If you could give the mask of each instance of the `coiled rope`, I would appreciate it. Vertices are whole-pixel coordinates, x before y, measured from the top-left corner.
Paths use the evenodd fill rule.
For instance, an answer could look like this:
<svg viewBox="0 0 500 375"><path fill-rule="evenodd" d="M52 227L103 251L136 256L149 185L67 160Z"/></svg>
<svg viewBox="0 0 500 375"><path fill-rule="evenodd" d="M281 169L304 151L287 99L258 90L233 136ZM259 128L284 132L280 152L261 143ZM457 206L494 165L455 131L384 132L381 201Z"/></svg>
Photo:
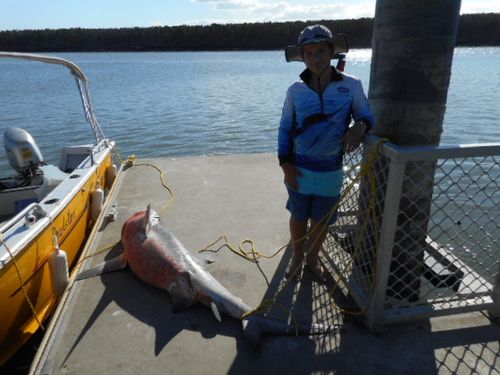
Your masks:
<svg viewBox="0 0 500 375"><path fill-rule="evenodd" d="M318 222L313 231L294 241L304 241L316 230L325 230L326 225L338 210L342 201L349 196L353 188L364 178L368 179L370 194L368 209L368 214L375 228L375 233L379 233L379 226L376 214L376 202L377 181L375 171L375 164L379 156L381 146L387 140L380 140L366 160L360 164L360 171L343 190L338 203ZM292 240L269 255L257 250L255 243L252 239L243 239L237 247L230 243L227 235L223 235L197 252L217 252L226 247L234 254L250 262L257 263L259 259L271 259L292 244ZM287 287L298 273L302 267L297 267L288 279L271 299L265 299L253 310L243 315L242 320L258 313L263 314L274 306L286 311L291 319L296 322L291 311L277 301L280 295ZM136 163L136 158L133 154L127 160L123 161L116 146L116 155L120 162L130 167L148 166L154 169L159 173L162 186L167 190L170 196L159 213L164 213L175 199L175 193L172 187L165 182L165 173L156 165L148 163ZM354 245L354 250L349 261L339 274L340 279L346 284L348 271L359 255L362 241L366 234L369 220L364 220ZM118 244L119 240L114 243L87 255L80 260L81 261L106 251ZM351 311L334 304L335 308L347 314L363 314L367 309ZM377 257L379 249L379 236L376 235L375 252ZM336 283L328 293L333 296L340 283ZM373 271L370 285L372 293L376 271ZM218 248L212 250L212 246L224 241ZM347 173L351 172L359 165L352 165ZM302 261L304 265L306 257L304 256ZM315 246L314 241L310 247Z"/></svg>

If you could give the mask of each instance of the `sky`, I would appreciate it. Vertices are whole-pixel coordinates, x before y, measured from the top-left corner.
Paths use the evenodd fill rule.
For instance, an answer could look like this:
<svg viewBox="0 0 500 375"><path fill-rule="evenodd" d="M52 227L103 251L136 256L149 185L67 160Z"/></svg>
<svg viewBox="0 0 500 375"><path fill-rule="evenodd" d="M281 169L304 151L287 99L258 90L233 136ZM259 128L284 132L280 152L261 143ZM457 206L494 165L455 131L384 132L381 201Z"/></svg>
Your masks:
<svg viewBox="0 0 500 375"><path fill-rule="evenodd" d="M276 1L264 0L0 0L0 30L8 30L74 28L107 28L194 25L204 25L215 23L267 22L280 21L332 19L345 19L367 17L373 17L376 0L280 0ZM461 14L494 12L500 13L500 0L462 0Z"/></svg>

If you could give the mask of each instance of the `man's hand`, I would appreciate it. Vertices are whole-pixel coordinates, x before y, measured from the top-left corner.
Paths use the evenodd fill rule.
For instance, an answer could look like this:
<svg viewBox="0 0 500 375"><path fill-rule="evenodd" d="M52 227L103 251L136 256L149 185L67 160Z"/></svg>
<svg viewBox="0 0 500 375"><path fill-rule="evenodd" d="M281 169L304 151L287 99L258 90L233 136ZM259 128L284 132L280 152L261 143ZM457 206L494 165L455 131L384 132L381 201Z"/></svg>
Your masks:
<svg viewBox="0 0 500 375"><path fill-rule="evenodd" d="M282 163L281 166L283 170L284 174L285 181L292 190L297 191L299 187L298 180L297 182L297 177L300 177L301 175L300 171L298 170L294 164L288 163Z"/></svg>
<svg viewBox="0 0 500 375"><path fill-rule="evenodd" d="M356 121L347 131L344 136L344 152L350 153L358 148L363 140L367 129L367 124L363 121Z"/></svg>

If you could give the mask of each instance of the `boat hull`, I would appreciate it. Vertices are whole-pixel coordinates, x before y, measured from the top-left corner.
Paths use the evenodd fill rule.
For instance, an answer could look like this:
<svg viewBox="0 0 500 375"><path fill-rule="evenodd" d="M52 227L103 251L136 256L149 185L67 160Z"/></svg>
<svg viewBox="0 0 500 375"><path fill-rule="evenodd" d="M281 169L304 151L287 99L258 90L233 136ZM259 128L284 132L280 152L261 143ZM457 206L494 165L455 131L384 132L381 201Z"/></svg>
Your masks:
<svg viewBox="0 0 500 375"><path fill-rule="evenodd" d="M41 220L41 228L31 228L38 233L34 236L27 228L25 236L32 236L22 247L9 251L15 258L4 259L0 272L0 341L0 367L4 364L40 327L50 316L57 305L59 298L54 289L48 257L56 251L55 233L60 249L66 252L70 270L77 262L88 235L94 223L91 212L91 194L98 189L109 190L113 181L109 176L112 165L111 147L103 149L98 157L89 158L88 165L74 171L71 176L79 175L78 181L70 181L76 177L69 177L44 200L40 203L47 212L55 212L50 220ZM48 203L58 195L66 193L71 196L60 197L56 203ZM8 236L4 235L4 245L8 245Z"/></svg>

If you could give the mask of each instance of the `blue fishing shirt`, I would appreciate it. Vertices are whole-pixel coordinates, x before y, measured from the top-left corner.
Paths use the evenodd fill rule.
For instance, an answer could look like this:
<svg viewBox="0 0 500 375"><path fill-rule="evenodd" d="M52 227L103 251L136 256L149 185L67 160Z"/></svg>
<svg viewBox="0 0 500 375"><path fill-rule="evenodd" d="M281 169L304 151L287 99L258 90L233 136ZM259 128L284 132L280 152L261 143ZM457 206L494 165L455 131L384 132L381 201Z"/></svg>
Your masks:
<svg viewBox="0 0 500 375"><path fill-rule="evenodd" d="M307 69L300 75L301 79L293 84L288 88L279 127L278 140L278 155L280 163L289 162L294 164L303 175L298 179L299 187L298 193L331 196L339 195L342 184L343 137L352 121L366 120L372 128L374 124L374 118L360 80L354 77L338 71L332 67L332 80L321 95L306 84L312 73Z"/></svg>

